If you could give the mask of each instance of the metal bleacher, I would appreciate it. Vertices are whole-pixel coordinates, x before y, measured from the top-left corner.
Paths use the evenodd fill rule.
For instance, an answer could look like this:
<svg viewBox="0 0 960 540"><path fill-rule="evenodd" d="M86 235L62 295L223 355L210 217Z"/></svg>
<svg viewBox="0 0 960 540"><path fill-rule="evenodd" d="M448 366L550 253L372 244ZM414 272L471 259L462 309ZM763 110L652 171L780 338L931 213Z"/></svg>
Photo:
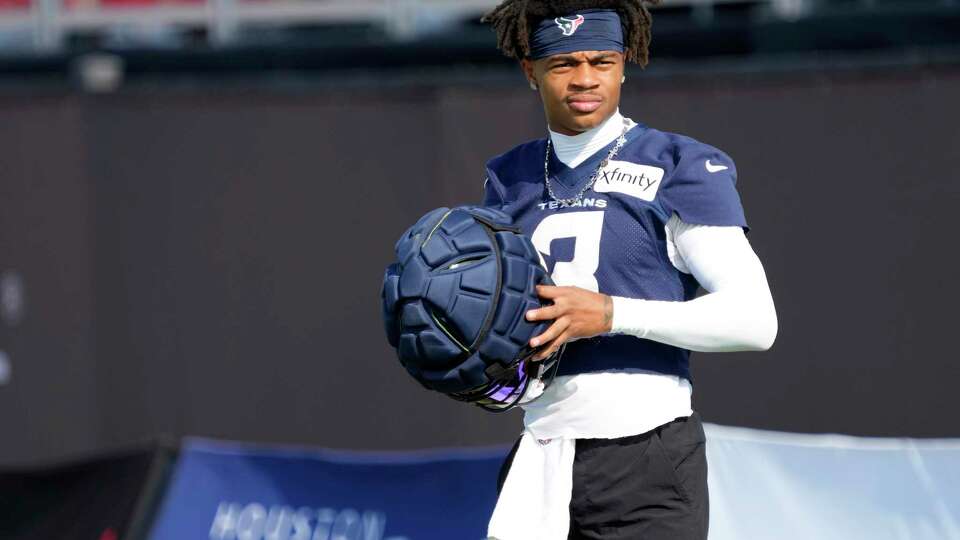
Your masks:
<svg viewBox="0 0 960 540"><path fill-rule="evenodd" d="M197 51L220 54L276 48L314 47L305 63L316 64L316 48L348 46L381 50L385 43L424 44L440 62L447 46L474 51L473 61L490 52L489 30L478 24L479 16L497 4L500 0L0 0L0 61L31 62L39 59L102 51L176 52L186 54ZM827 50L914 49L919 46L956 47L960 16L960 0L662 0L654 8L657 19L657 45L674 57L740 55ZM424 59L423 51L412 47L407 53Z"/></svg>
<svg viewBox="0 0 960 540"><path fill-rule="evenodd" d="M13 45L10 36L19 36L17 44L22 49L38 51L56 51L62 48L68 36L79 33L93 33L119 27L138 28L145 31L166 26L199 30L213 46L235 43L242 27L253 25L343 25L357 24L377 26L394 39L410 39L439 24L474 19L497 4L499 0L0 0L0 44ZM717 5L734 4L780 4L786 14L791 12L796 4L804 4L803 0L662 0L658 9L689 7L707 12ZM5 43L3 33L9 35Z"/></svg>

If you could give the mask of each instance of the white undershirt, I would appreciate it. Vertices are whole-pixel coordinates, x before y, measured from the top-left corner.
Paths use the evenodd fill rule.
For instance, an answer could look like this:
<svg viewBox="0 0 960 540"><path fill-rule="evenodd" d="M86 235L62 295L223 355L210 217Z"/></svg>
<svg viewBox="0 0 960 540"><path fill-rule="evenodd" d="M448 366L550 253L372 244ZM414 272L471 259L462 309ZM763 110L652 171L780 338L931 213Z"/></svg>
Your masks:
<svg viewBox="0 0 960 540"><path fill-rule="evenodd" d="M553 149L560 161L571 168L575 168L602 148L618 138L622 132L624 118L618 109L613 115L600 125L592 129L573 136L568 136L549 130L550 137L552 142Z"/></svg>
<svg viewBox="0 0 960 540"><path fill-rule="evenodd" d="M691 385L685 378L640 370L588 373L559 377L535 401L524 404L524 433L488 528L489 537L501 540L563 540L566 536L576 438L618 438L644 433L670 421L691 414ZM687 224L674 214L665 225L668 257L676 269L694 276L707 294L686 302L661 301L613 297L612 333L628 334L696 351L762 350L770 347L777 332L777 317L763 268L740 227ZM557 157L569 167L575 167L621 135L623 118L618 111L602 125L574 137L549 132Z"/></svg>

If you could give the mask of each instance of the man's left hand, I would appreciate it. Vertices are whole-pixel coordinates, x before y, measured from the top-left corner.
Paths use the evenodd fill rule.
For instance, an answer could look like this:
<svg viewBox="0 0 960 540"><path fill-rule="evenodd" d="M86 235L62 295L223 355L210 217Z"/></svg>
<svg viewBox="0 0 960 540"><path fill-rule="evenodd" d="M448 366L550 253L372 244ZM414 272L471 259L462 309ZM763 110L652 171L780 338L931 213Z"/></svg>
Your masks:
<svg viewBox="0 0 960 540"><path fill-rule="evenodd" d="M541 321L550 320L554 321L544 332L530 340L530 347L536 347L543 345L543 349L532 359L536 361L543 360L555 352L566 342L610 332L612 328L613 304L609 296L577 287L538 285L537 292L542 299L553 301L551 305L528 311L525 318L530 321Z"/></svg>

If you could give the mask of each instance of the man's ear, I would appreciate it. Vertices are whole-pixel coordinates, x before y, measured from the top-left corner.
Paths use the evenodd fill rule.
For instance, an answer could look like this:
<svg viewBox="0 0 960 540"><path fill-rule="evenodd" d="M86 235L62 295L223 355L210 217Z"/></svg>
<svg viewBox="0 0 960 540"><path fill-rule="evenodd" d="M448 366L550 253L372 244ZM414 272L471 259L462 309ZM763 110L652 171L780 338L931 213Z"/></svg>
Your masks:
<svg viewBox="0 0 960 540"><path fill-rule="evenodd" d="M534 67L533 62L529 59L525 59L520 60L520 65L523 72L526 78L530 83L532 88L536 89L537 85L537 80L535 76Z"/></svg>

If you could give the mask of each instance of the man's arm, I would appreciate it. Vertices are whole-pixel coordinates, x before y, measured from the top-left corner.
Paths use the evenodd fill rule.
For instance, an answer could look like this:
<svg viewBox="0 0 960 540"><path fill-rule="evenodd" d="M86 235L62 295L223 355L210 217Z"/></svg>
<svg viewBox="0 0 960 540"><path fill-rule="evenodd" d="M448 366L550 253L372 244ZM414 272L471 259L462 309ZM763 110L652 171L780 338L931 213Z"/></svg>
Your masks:
<svg viewBox="0 0 960 540"><path fill-rule="evenodd" d="M674 237L675 244L687 267L708 294L686 302L653 301L615 297L612 332L628 334L696 351L715 352L770 349L775 339L778 325L774 304L763 267L740 227L692 225L679 222L675 230Z"/></svg>
<svg viewBox="0 0 960 540"><path fill-rule="evenodd" d="M628 334L696 351L713 352L769 349L775 340L778 325L775 309L763 267L740 227L693 225L676 220L673 224L675 245L688 270L708 293L700 297L686 302L662 301L612 297L575 287L539 287L538 292L555 304L527 313L528 320L556 320L545 332L531 341L532 346L550 343L536 358L545 358L562 344L571 340L610 332Z"/></svg>

